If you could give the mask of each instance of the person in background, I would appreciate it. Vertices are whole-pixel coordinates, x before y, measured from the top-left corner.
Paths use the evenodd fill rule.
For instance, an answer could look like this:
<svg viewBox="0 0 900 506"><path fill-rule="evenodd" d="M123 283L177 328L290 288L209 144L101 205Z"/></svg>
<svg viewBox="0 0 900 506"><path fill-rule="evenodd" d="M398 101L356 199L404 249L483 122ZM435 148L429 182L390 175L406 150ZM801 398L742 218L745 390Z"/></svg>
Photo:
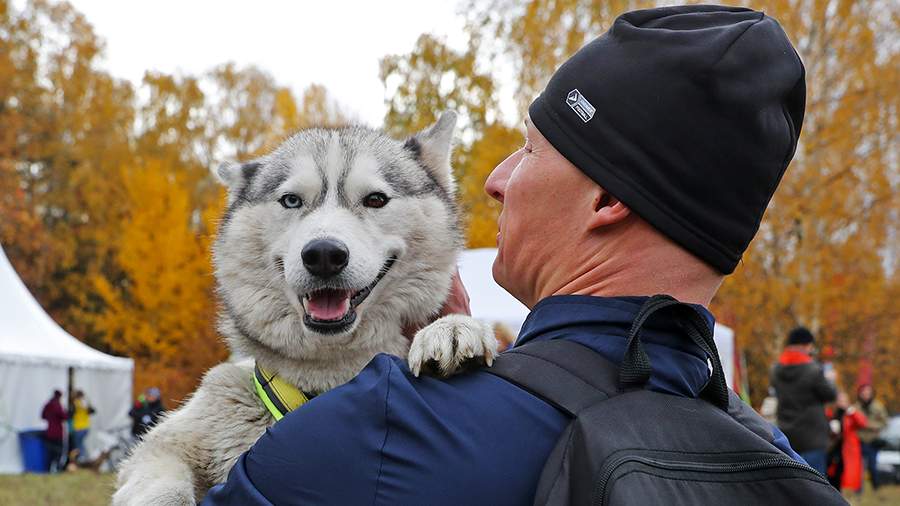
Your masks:
<svg viewBox="0 0 900 506"><path fill-rule="evenodd" d="M826 474L826 459L829 442L829 429L824 405L836 399L835 379L833 369L827 378L821 366L813 360L814 336L809 330L803 327L797 327L789 333L787 344L772 373L771 384L775 390L778 401L777 410L777 425L787 436L792 446L808 464L824 475Z"/></svg>
<svg viewBox="0 0 900 506"><path fill-rule="evenodd" d="M165 411L165 408L161 400L161 394L159 388L152 387L147 389L144 393L140 394L135 404L129 412L129 415L132 419L132 434L135 439L139 438L149 430L155 424Z"/></svg>
<svg viewBox="0 0 900 506"><path fill-rule="evenodd" d="M74 435L74 445L78 452L76 458L77 461L82 461L87 458L84 442L90 428L90 415L96 411L88 402L82 390L76 390L73 396L72 409L70 413L71 419L70 421Z"/></svg>
<svg viewBox="0 0 900 506"><path fill-rule="evenodd" d="M859 386L857 392L857 403L853 406L864 415L868 422L865 427L861 427L857 432L861 445L862 456L865 462L865 468L868 470L873 491L878 489L878 474L876 466L880 432L888 422L888 414L883 404L874 397L874 389L870 384L864 383Z"/></svg>
<svg viewBox="0 0 900 506"><path fill-rule="evenodd" d="M132 419L132 436L136 439L143 435L146 432L147 428L143 425L142 420L146 406L146 400L145 395L141 392L127 415Z"/></svg>
<svg viewBox="0 0 900 506"><path fill-rule="evenodd" d="M61 404L62 392L59 390L54 390L52 398L43 406L41 417L47 421L47 427L44 436L48 454L49 470L52 473L58 472L61 468L61 463L63 451L63 445L64 433L63 422L68 419L68 414Z"/></svg>
<svg viewBox="0 0 900 506"><path fill-rule="evenodd" d="M867 425L866 416L849 403L849 396L842 390L837 396L832 418L833 429L839 433L839 438L835 441L839 443L839 466L833 471L830 481L844 491L862 492L862 457L860 441L858 435L858 431Z"/></svg>
<svg viewBox="0 0 900 506"><path fill-rule="evenodd" d="M146 394L147 405L143 421L148 429L157 423L159 419L165 412L165 408L162 402L159 388L152 387L147 389Z"/></svg>

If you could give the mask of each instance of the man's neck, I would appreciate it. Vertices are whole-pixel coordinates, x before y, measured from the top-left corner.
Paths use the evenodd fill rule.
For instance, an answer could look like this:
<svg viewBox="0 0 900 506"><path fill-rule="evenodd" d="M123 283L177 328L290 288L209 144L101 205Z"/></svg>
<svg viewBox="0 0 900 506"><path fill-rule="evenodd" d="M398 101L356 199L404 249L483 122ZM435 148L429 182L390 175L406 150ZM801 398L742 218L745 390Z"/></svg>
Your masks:
<svg viewBox="0 0 900 506"><path fill-rule="evenodd" d="M571 264L554 270L558 273L576 273L575 277L553 279L557 276L550 275L545 289L540 291L540 299L548 296L569 294L603 296L649 296L657 294L667 294L681 301L708 307L724 277L679 247L667 241L654 241L648 244L641 241L628 241L633 235L620 241L606 241L594 248L584 248L584 251L595 251L592 255L570 259Z"/></svg>

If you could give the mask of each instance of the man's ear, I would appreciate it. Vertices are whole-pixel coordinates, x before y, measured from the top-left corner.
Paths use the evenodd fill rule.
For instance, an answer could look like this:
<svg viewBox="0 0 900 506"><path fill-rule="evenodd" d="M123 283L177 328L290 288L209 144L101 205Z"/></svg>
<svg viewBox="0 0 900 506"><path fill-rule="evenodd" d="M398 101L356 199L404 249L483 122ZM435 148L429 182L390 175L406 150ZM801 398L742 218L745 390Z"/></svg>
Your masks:
<svg viewBox="0 0 900 506"><path fill-rule="evenodd" d="M404 148L412 152L414 156L418 158L441 186L452 192L455 186L450 161L452 151L453 137L458 116L450 110L442 114L436 123L411 137L404 143Z"/></svg>
<svg viewBox="0 0 900 506"><path fill-rule="evenodd" d="M587 224L588 230L596 230L603 227L620 223L631 215L631 210L621 201L599 186L596 186L593 192L593 198L592 203L593 209Z"/></svg>

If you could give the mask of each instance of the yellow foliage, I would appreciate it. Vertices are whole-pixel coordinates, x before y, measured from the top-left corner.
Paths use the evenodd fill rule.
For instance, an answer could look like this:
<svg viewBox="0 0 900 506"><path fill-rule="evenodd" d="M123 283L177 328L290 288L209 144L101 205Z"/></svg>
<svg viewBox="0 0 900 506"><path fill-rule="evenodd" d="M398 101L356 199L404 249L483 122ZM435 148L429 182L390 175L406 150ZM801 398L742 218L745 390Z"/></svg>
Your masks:
<svg viewBox="0 0 900 506"><path fill-rule="evenodd" d="M168 399L179 399L191 390L206 367L225 357L225 349L213 332L214 301L209 249L213 218L220 216L224 195L209 175L209 167L225 159L254 156L300 127L343 124L347 118L321 85L308 88L300 101L261 70L225 64L201 76L146 73L137 94L130 83L113 78L96 66L104 45L81 14L68 4L34 0L18 8L0 0L0 239L15 266L45 308L69 332L93 346L136 358L136 389L151 385L164 386Z"/></svg>
<svg viewBox="0 0 900 506"><path fill-rule="evenodd" d="M214 304L210 251L212 216L219 210L209 210L202 218L195 215L191 203L191 188L185 184L185 177L161 161L149 160L145 165L124 168L125 200L128 204L125 218L127 225L114 241L116 263L123 271L124 277L113 280L98 275L93 278L95 290L104 302L104 310L91 322L103 335L110 349L136 359L139 373L157 368L179 370L185 379L181 383L169 381L167 395L179 398L193 390L201 373L227 356L225 347L216 336L213 328ZM158 371L154 372L143 387L161 382Z"/></svg>

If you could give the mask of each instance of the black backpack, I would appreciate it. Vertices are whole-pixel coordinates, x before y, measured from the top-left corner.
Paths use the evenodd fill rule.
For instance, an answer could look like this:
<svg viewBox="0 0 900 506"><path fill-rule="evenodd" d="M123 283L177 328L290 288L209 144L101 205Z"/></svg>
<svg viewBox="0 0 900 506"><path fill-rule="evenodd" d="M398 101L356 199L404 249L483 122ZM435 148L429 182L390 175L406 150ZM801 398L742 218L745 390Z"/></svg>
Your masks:
<svg viewBox="0 0 900 506"><path fill-rule="evenodd" d="M770 425L727 388L709 324L695 308L664 295L651 297L640 310L630 330L624 359L620 368L588 348L569 341L553 340L523 345L501 354L489 371L538 396L573 418L546 462L536 492L534 505L652 505L656 504L815 505L847 504L843 497L816 470L789 457L772 444L774 437ZM656 310L676 313L681 328L708 356L713 367L712 377L697 399L664 394L643 389L650 377L651 365L639 338L644 323Z"/></svg>

